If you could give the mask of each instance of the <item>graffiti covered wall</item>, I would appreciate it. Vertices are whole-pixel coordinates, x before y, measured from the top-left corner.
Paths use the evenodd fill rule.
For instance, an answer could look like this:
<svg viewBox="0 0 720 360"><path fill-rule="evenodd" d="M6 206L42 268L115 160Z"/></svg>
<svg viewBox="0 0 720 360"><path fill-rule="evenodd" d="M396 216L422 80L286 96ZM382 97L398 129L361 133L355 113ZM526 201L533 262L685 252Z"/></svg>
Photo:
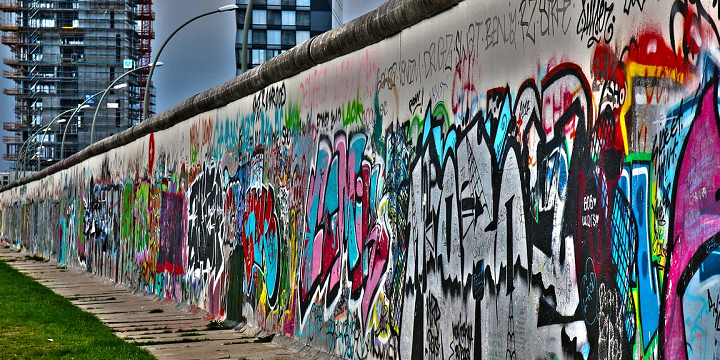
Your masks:
<svg viewBox="0 0 720 360"><path fill-rule="evenodd" d="M594 0L526 0L509 2L468 0L391 38L315 67L220 108L199 115L47 177L0 194L1 228L6 241L41 255L175 301L203 308L219 319L245 321L348 359L705 359L720 351L720 108L718 90L720 5L716 1Z"/></svg>

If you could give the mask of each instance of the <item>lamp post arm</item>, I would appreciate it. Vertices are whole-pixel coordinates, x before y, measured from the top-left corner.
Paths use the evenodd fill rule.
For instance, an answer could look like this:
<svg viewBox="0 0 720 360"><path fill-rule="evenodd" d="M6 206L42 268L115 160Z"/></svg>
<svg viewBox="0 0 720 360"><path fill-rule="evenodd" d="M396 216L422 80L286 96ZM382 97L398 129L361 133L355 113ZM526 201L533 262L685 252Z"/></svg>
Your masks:
<svg viewBox="0 0 720 360"><path fill-rule="evenodd" d="M40 126L40 128L32 133L26 140L20 148L20 150L18 153L18 158L22 155L27 153L29 145L30 139L38 135L41 131L46 130L62 116L75 109L69 109L61 113L51 120L48 124L44 126ZM25 176L26 167L27 163L26 159L23 158L23 176ZM18 169L16 165L16 171L15 176L17 180Z"/></svg>
<svg viewBox="0 0 720 360"><path fill-rule="evenodd" d="M165 47L169 41L177 32L190 23L200 18L213 14L230 10L234 10L238 7L233 8L225 6L215 10L202 14L196 16L188 20L173 31L170 35L163 43L159 49L151 65L149 73L146 82L143 104L143 112L142 121L148 120L147 119L150 86L153 74L160 55Z"/></svg>
<svg viewBox="0 0 720 360"><path fill-rule="evenodd" d="M76 108L75 108L73 112L69 118L65 127L61 144L61 151L60 153L62 158L64 158L64 142L67 131L68 128L73 118L79 110L81 110L87 103L89 101L93 99L98 95L104 91L100 91L90 96L82 103Z"/></svg>
<svg viewBox="0 0 720 360"><path fill-rule="evenodd" d="M41 127L37 130L33 132L29 135L27 140L25 141L21 147L19 155L20 154L21 155L26 152L27 152L29 147L30 147L30 139L34 138L41 132L46 130L54 121L54 118L49 124ZM60 115L67 113L65 112Z"/></svg>
<svg viewBox="0 0 720 360"><path fill-rule="evenodd" d="M40 145L39 148L42 149L43 145L44 140L45 141L47 133L52 124L52 122L45 127L43 132L43 136L40 141ZM40 163L42 156L37 156L38 158L37 164L36 171L39 170L40 164ZM55 122L55 120L52 121Z"/></svg>
<svg viewBox="0 0 720 360"><path fill-rule="evenodd" d="M19 150L18 155L18 162L22 157L23 177L24 177L26 173L27 160L26 158L29 150L30 144L30 139L34 138L38 135L40 131L42 131L48 127L48 125L40 128L29 135L27 139L22 145ZM18 168L16 165L15 173L15 177L17 180ZM52 124L53 120L48 124Z"/></svg>
<svg viewBox="0 0 720 360"><path fill-rule="evenodd" d="M142 66L128 71L121 75L113 81L103 93L96 107L91 127L90 140L90 144L94 144L94 132L95 122L100 108L102 103L106 96L108 91L114 87L117 82L118 82L126 76L136 71L147 68L151 66L149 63L148 65ZM64 143L64 137L63 140Z"/></svg>

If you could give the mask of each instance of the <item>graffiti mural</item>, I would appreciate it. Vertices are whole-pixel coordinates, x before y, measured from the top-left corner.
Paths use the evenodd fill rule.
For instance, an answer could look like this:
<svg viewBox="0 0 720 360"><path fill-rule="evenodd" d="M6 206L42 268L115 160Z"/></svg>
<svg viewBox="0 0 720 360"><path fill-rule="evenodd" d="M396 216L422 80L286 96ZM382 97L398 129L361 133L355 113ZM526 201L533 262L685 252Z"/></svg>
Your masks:
<svg viewBox="0 0 720 360"><path fill-rule="evenodd" d="M166 299L204 309L215 319L254 325L347 359L712 359L720 350L720 195L720 6L714 1L583 0L578 2L530 0L510 2L468 0L392 37L273 84L256 93L184 121L35 182L0 193L0 233L6 243Z"/></svg>

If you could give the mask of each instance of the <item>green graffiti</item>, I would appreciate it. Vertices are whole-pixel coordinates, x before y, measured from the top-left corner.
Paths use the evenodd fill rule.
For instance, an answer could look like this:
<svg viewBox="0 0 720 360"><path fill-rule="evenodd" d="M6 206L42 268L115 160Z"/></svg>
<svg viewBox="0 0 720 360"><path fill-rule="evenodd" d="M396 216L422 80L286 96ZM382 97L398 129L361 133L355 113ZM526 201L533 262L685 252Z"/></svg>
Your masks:
<svg viewBox="0 0 720 360"><path fill-rule="evenodd" d="M414 114L413 119L409 120L410 125L408 128L408 134L407 134L409 139L413 139L416 137L415 136L419 135L420 131L423 127L424 126L425 118Z"/></svg>
<svg viewBox="0 0 720 360"><path fill-rule="evenodd" d="M127 182L123 188L121 204L122 204L121 215L121 239L130 239L133 227L133 209L134 197L133 186L131 182Z"/></svg>
<svg viewBox="0 0 720 360"><path fill-rule="evenodd" d="M444 127L443 132L447 132L452 124L451 119L451 118L447 109L444 102L438 102L433 110L432 115L436 118L441 118L445 120L444 123Z"/></svg>
<svg viewBox="0 0 720 360"><path fill-rule="evenodd" d="M198 153L198 149L195 147L194 146L191 150L190 159L191 163L196 163L197 161Z"/></svg>
<svg viewBox="0 0 720 360"><path fill-rule="evenodd" d="M133 210L134 220L134 228L133 226L135 243L135 248L138 253L143 253L149 249L149 221L147 212L149 199L149 185L146 183L141 183L138 187L135 196L135 202Z"/></svg>
<svg viewBox="0 0 720 360"><path fill-rule="evenodd" d="M355 99L349 102L345 106L341 106L341 114L343 121L343 125L347 126L354 123L358 123L364 126L364 124L362 120L363 106L359 98L359 91Z"/></svg>
<svg viewBox="0 0 720 360"><path fill-rule="evenodd" d="M285 123L285 127L290 131L296 132L300 130L302 125L301 122L301 114L300 116L301 109L299 104L291 103L286 104L287 111L286 109L284 116Z"/></svg>
<svg viewBox="0 0 720 360"><path fill-rule="evenodd" d="M438 102L435 106L432 111L432 116L440 119L444 119L443 124L443 133L447 132L452 124L449 114L444 102ZM408 134L408 139L413 139L420 134L421 130L424 126L426 118L418 115L414 115L412 119L409 120Z"/></svg>

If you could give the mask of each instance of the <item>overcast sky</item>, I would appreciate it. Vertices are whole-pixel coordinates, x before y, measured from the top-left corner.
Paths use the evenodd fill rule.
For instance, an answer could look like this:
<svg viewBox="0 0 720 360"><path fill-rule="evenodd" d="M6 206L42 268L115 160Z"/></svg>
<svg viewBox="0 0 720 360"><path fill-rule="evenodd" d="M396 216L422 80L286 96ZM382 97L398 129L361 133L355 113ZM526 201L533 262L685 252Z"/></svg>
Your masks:
<svg viewBox="0 0 720 360"><path fill-rule="evenodd" d="M168 43L159 58L165 65L156 69L152 79L156 89L156 112L159 113L171 108L189 97L226 82L235 76L235 43L236 25L234 12L224 12L202 18L191 23L177 33ZM153 27L157 36L153 43L153 58L164 40L182 23L197 15L214 10L224 5L234 4L236 0L154 0L153 7L156 17ZM344 0L343 22L347 22L374 9L384 2L383 0ZM14 121L14 97L0 94L0 122ZM0 45L0 58L13 57L6 45ZM3 77L0 81L0 88L14 88L14 82ZM9 171L9 162L0 159L0 171ZM4 143L0 146L0 156L5 153L6 147ZM0 131L4 135L12 135L10 132ZM9 70L8 65L2 65L3 69Z"/></svg>

